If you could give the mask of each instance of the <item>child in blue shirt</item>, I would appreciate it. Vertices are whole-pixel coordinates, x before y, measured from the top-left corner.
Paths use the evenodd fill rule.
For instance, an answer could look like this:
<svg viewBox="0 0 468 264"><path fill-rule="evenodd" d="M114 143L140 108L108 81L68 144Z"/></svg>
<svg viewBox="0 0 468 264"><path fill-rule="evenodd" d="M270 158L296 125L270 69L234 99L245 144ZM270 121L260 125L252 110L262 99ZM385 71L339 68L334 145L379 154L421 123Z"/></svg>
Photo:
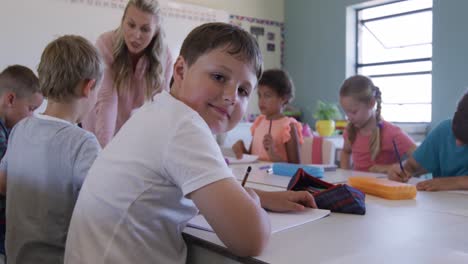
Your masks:
<svg viewBox="0 0 468 264"><path fill-rule="evenodd" d="M468 92L467 90L458 104L457 109L452 119L446 120L442 122L434 129L429 134L424 141L404 164L404 171L403 173L398 165L393 165L389 173L389 178L393 180L406 182L411 177L418 174L429 172L433 174L433 179L420 182L416 185L418 190L428 191L455 190L468 189Z"/></svg>

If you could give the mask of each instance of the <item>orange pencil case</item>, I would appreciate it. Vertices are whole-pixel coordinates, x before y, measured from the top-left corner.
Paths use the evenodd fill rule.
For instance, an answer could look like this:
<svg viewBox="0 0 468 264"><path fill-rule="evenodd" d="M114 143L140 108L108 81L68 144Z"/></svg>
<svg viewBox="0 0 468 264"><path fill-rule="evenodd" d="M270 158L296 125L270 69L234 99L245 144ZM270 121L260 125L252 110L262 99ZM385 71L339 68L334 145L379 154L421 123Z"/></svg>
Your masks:
<svg viewBox="0 0 468 264"><path fill-rule="evenodd" d="M366 176L354 176L348 178L348 184L360 190L364 193L392 200L398 200L413 199L416 197L417 191L415 186L409 184L393 181L387 179L377 178Z"/></svg>

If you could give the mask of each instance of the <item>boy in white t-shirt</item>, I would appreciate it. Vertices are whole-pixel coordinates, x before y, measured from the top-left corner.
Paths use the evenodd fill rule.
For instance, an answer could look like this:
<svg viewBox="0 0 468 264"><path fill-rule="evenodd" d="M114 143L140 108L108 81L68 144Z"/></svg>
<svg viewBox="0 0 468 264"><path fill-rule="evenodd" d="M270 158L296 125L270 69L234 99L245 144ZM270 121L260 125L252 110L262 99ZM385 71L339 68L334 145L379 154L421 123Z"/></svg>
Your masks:
<svg viewBox="0 0 468 264"><path fill-rule="evenodd" d="M66 246L65 263L185 263L187 250L181 234L188 221L200 211L214 229L219 237L233 253L243 256L260 254L270 237L270 223L263 208L275 211L293 211L316 206L313 198L308 192L264 192L245 189L236 181L212 135L230 130L237 124L245 112L248 100L256 85L262 71L262 58L256 41L250 34L235 26L222 23L211 23L197 27L186 37L174 67L174 74L170 93L164 91L154 97L153 101L146 104L133 115L96 159L82 188L72 219Z"/></svg>
<svg viewBox="0 0 468 264"><path fill-rule="evenodd" d="M103 66L97 49L88 41L82 37L69 35L61 37L49 43L42 54L38 69L40 89L48 102L44 113L31 116L17 123L10 134L7 152L0 166L0 188L3 193L6 185L6 220L8 224L6 231L6 254L8 263L39 263L62 264L63 260L68 227L81 186L100 149L100 145L94 135L76 125L85 116L96 101L98 84L103 72Z"/></svg>

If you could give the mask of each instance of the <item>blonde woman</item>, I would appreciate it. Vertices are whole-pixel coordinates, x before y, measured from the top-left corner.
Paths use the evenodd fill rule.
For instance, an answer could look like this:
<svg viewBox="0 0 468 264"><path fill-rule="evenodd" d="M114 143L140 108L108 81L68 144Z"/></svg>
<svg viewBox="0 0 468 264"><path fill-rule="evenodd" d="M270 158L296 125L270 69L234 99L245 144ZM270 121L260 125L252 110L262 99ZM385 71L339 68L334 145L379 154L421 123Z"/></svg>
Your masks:
<svg viewBox="0 0 468 264"><path fill-rule="evenodd" d="M96 45L103 57L106 67L97 102L94 108L83 122L83 127L96 135L102 147L107 144L129 118L133 110L140 107L146 101L151 99L153 95L164 89L168 90L170 78L172 74L172 60L168 49L163 43L163 34L161 29L160 6L156 0L130 0L126 6L120 26L115 30L102 34L98 39Z"/></svg>

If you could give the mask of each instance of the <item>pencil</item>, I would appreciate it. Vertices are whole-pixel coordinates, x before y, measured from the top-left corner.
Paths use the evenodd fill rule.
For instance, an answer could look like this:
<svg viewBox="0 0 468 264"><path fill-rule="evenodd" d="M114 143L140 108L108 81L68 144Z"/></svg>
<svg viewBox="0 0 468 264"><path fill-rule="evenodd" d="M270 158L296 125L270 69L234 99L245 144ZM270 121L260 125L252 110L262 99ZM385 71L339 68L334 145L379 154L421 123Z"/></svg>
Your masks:
<svg viewBox="0 0 468 264"><path fill-rule="evenodd" d="M402 163L401 157L396 144L395 139L392 139L392 141L395 153L399 162L400 168L402 172L406 177Z"/></svg>
<svg viewBox="0 0 468 264"><path fill-rule="evenodd" d="M242 184L240 185L244 186L248 178L250 172L252 168L250 167L252 166L248 166L246 173L242 181Z"/></svg>
<svg viewBox="0 0 468 264"><path fill-rule="evenodd" d="M271 134L272 123L273 119L270 119L269 130L268 134Z"/></svg>

